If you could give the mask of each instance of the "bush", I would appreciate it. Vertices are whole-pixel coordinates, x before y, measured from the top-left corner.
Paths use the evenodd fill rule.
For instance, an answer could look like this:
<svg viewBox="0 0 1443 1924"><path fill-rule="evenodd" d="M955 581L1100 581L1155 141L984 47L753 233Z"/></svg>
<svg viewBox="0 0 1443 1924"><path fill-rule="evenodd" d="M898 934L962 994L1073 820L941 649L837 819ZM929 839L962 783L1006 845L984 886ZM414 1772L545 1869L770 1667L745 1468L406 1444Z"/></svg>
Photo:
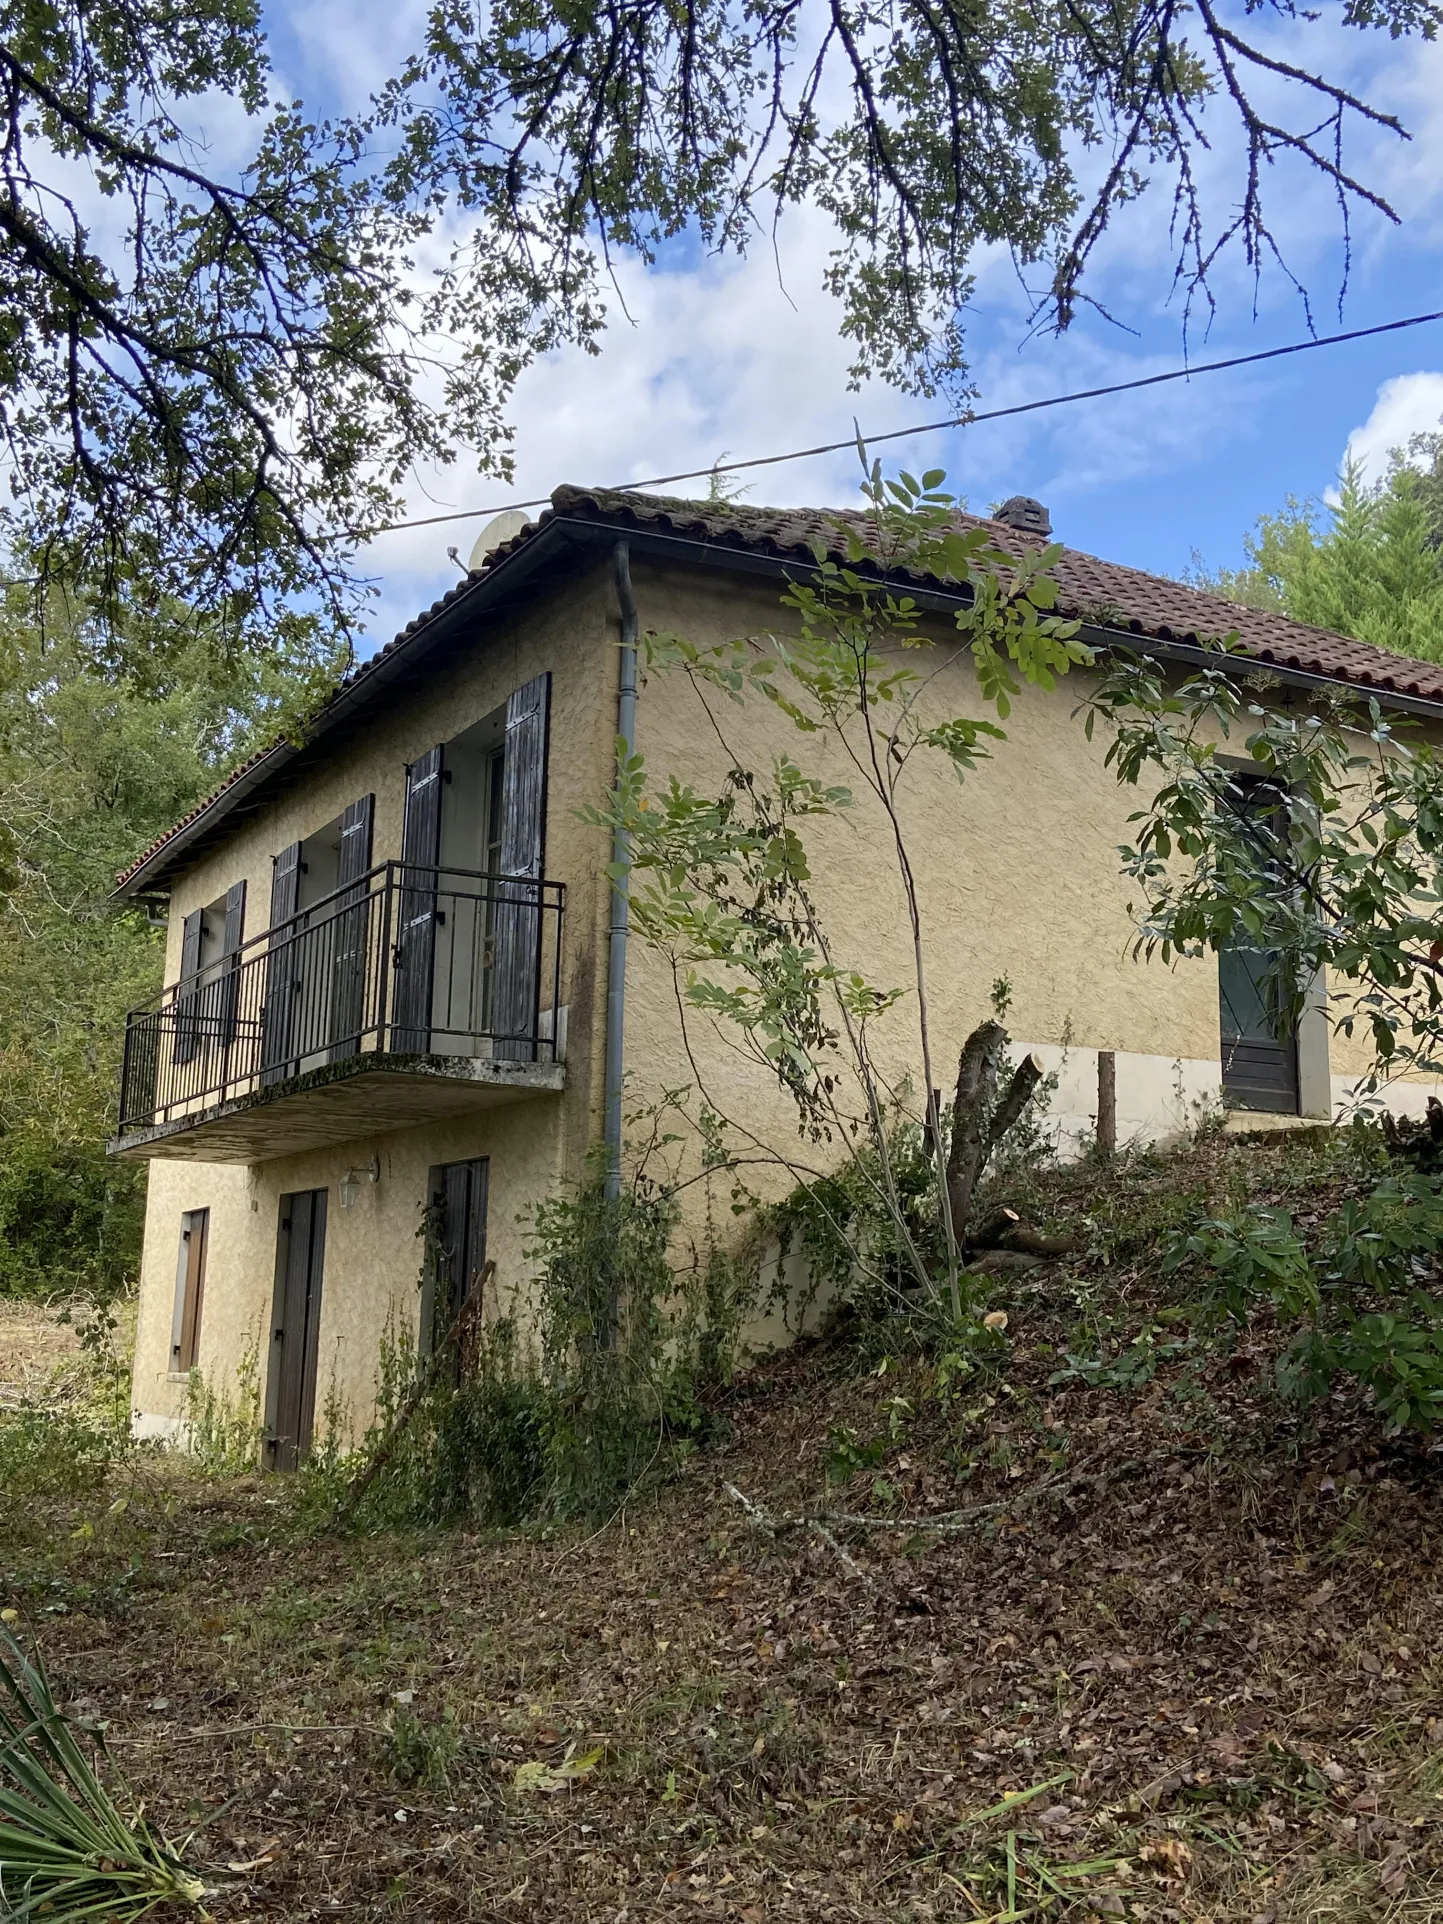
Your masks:
<svg viewBox="0 0 1443 1924"><path fill-rule="evenodd" d="M503 1527L534 1518L602 1513L619 1502L665 1459L666 1446L697 1437L705 1425L702 1391L728 1374L737 1332L752 1299L740 1272L713 1248L702 1263L672 1267L676 1206L664 1193L638 1188L608 1200L599 1181L591 1181L574 1198L554 1199L537 1207L531 1253L539 1265L534 1340L527 1343L509 1319L496 1319L484 1328L465 1380L457 1383L448 1364L417 1356L408 1330L390 1332L383 1346L377 1420L360 1452L334 1471L313 1470L340 1503L380 1455L385 1465L366 1489L356 1511L366 1525L478 1523Z"/></svg>
<svg viewBox="0 0 1443 1924"><path fill-rule="evenodd" d="M1393 1433L1406 1428L1430 1434L1443 1420L1443 1299L1419 1285L1434 1273L1443 1242L1443 1185L1435 1176L1387 1174L1362 1197L1349 1199L1305 1238L1288 1210L1254 1205L1224 1219L1207 1219L1172 1235L1164 1246L1163 1273L1193 1272L1224 1313L1240 1322L1258 1302L1268 1301L1283 1322L1305 1322L1279 1360L1278 1383L1284 1394L1304 1404L1325 1393L1339 1376L1350 1376L1367 1387Z"/></svg>

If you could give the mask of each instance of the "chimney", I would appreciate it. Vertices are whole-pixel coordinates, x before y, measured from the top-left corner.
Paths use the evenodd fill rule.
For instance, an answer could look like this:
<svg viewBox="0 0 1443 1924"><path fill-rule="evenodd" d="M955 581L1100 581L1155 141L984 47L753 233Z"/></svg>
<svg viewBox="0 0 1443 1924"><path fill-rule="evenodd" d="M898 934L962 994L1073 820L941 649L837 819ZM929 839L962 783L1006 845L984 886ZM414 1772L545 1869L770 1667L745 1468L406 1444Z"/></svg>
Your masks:
<svg viewBox="0 0 1443 1924"><path fill-rule="evenodd" d="M1044 539L1050 538L1052 531L1049 513L1045 506L1033 498L1017 495L1006 500L994 512L993 518L1008 525L1021 533L1038 536Z"/></svg>

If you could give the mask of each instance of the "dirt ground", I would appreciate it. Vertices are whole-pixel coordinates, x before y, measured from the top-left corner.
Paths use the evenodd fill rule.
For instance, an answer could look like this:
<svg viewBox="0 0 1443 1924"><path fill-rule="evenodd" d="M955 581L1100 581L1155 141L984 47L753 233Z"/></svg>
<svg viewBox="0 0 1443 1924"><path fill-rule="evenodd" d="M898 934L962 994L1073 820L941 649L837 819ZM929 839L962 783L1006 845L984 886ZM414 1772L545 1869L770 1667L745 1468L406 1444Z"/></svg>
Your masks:
<svg viewBox="0 0 1443 1924"><path fill-rule="evenodd" d="M990 1920L1102 1916L1220 1924L1443 1919L1443 1455L1423 1443L1386 1439L1361 1401L1341 1393L1305 1420L1271 1395L1267 1331L1208 1346L1134 1308L1167 1351L1141 1382L1060 1369L1075 1314L1066 1276L1009 1285L1004 1363L939 1404L934 1363L903 1355L884 1370L824 1349L794 1352L739 1384L718 1406L715 1439L683 1460L661 1493L587 1529L353 1537L314 1528L274 1479L210 1484L162 1459L136 1459L64 1495L26 1496L0 1516L0 1603L20 1612L72 1713L99 1727L145 1810L208 1866L214 1918L649 1920Z"/></svg>

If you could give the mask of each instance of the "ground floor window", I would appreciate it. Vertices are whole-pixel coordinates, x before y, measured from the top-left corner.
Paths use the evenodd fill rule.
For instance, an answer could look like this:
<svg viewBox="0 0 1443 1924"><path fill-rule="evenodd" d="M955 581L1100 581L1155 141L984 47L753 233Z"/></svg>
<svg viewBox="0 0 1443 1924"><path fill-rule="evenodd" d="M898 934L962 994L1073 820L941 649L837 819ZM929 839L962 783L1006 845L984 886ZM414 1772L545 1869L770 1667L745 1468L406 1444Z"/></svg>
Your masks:
<svg viewBox="0 0 1443 1924"><path fill-rule="evenodd" d="M203 1208L182 1213L170 1352L171 1373L188 1373L197 1364L208 1242L209 1210Z"/></svg>
<svg viewBox="0 0 1443 1924"><path fill-rule="evenodd" d="M275 1288L267 1386L267 1459L271 1469L291 1471L309 1454L313 1435L318 1367L327 1192L321 1189L283 1195L280 1200Z"/></svg>

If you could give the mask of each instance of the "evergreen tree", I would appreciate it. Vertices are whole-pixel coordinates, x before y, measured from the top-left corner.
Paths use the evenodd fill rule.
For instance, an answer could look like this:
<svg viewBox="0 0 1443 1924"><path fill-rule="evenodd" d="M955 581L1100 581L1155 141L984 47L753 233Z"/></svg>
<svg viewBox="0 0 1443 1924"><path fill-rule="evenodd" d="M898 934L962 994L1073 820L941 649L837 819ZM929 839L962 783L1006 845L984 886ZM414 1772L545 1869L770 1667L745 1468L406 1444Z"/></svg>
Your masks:
<svg viewBox="0 0 1443 1924"><path fill-rule="evenodd" d="M1245 544L1249 564L1236 572L1194 573L1193 582L1250 607L1278 609L1296 620L1352 636L1391 651L1433 661L1443 659L1443 436L1418 437L1406 455L1396 453L1383 480L1370 485L1354 462L1344 468L1335 502L1289 501L1280 513L1263 516Z"/></svg>

